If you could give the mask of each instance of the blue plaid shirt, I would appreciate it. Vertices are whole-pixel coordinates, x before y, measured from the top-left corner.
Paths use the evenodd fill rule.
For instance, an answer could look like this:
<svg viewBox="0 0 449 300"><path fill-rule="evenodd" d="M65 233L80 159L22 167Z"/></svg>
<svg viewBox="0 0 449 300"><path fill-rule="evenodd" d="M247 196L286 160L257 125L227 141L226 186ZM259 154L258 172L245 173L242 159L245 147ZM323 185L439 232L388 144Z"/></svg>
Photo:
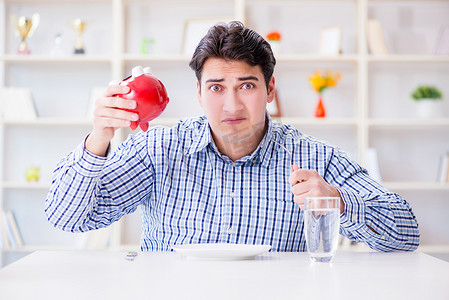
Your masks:
<svg viewBox="0 0 449 300"><path fill-rule="evenodd" d="M66 231L81 232L107 226L141 206L143 219L141 249L145 251L168 251L175 244L220 242L225 243L270 244L273 251L306 251L303 214L298 204L294 203L290 185L288 181L292 162L301 168L316 170L327 182L338 189L345 204L345 211L341 216L340 233L356 242L363 242L378 251L415 250L420 242L417 222L408 203L398 195L391 192L368 177L367 172L338 149L303 134L293 127L268 120L268 130L260 145L253 153L234 162L220 153L214 145L206 118L200 117L180 121L173 128L153 127L148 131L132 135L109 157L98 157L85 150L83 143L60 162L54 172L52 183L46 202L46 215L53 225ZM366 225L370 225L379 235L370 230Z"/></svg>

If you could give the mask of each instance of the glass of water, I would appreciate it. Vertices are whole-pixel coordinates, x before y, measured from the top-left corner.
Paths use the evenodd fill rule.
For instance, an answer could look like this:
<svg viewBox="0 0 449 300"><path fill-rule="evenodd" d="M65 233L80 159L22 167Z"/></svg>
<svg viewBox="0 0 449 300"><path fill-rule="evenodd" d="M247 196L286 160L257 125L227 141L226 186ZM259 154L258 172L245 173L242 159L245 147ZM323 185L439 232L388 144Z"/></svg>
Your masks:
<svg viewBox="0 0 449 300"><path fill-rule="evenodd" d="M306 241L308 252L312 261L315 262L330 262L332 259L337 249L338 243L340 223L340 197L306 197L304 204L304 220Z"/></svg>

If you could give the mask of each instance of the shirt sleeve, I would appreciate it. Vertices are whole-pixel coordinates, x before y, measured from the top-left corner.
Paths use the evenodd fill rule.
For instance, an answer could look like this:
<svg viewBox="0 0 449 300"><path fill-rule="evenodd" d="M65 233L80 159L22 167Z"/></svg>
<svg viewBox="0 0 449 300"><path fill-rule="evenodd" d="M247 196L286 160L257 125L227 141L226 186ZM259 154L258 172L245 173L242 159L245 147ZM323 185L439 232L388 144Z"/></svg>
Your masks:
<svg viewBox="0 0 449 300"><path fill-rule="evenodd" d="M419 245L420 236L417 221L409 203L399 195L390 191L369 177L365 169L348 159L345 154L335 150L330 160L325 177L326 181L338 189L345 205L345 210L341 216L340 233L347 237L352 241L364 243L374 250L382 251L415 250Z"/></svg>
<svg viewBox="0 0 449 300"><path fill-rule="evenodd" d="M66 231L75 232L82 232L105 227L118 220L124 215L135 211L138 205L151 193L153 173L147 149L147 142L145 135L132 136L124 143L108 158L93 155L84 148L84 143L80 144L74 151L60 161L53 173L52 182L45 204L45 212L50 223L56 227Z"/></svg>

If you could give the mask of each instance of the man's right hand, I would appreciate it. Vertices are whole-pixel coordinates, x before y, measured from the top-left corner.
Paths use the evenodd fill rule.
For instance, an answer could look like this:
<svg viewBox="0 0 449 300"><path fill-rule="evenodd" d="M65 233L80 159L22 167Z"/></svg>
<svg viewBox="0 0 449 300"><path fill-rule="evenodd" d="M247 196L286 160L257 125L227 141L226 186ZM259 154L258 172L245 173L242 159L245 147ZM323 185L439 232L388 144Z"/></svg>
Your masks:
<svg viewBox="0 0 449 300"><path fill-rule="evenodd" d="M122 110L125 109L136 109L136 101L124 99L116 96L126 94L130 91L129 87L116 84L112 84L107 88L103 97L96 99L93 115L93 129L85 143L85 149L91 153L100 156L105 156L110 142L114 136L115 130L122 127L129 127L132 121L138 121L138 114Z"/></svg>

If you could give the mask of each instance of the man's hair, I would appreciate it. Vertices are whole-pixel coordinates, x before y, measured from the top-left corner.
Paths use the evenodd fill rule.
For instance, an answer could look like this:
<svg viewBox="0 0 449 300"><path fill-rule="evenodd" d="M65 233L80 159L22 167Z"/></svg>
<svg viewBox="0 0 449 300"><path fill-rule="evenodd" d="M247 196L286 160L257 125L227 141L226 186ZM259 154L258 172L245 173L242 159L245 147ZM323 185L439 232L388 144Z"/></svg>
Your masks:
<svg viewBox="0 0 449 300"><path fill-rule="evenodd" d="M189 65L195 74L199 83L201 82L202 69L206 60L211 57L224 59L228 61L242 61L252 66L258 65L261 67L267 87L273 74L276 61L270 46L266 40L256 32L246 27L240 21L233 21L228 23L219 23L210 28L206 34L199 43L193 55Z"/></svg>

